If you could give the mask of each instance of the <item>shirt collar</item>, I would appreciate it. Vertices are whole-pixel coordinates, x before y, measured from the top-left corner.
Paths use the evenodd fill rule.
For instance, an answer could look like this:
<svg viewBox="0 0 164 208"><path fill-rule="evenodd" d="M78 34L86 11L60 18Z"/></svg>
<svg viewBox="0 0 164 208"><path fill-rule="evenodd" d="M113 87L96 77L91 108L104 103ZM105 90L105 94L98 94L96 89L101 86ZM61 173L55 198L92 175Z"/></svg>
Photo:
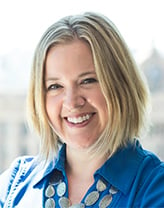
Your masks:
<svg viewBox="0 0 164 208"><path fill-rule="evenodd" d="M44 178L48 175L54 170L57 169L55 170L61 171L64 176L65 174L65 166L66 150L66 146L64 143L60 149L58 154L56 158L46 165L45 166L46 167L42 168L43 167L41 164L38 169L36 171L38 171L38 174L36 174L37 176L34 180L33 186L36 187L41 183L39 182L42 182ZM39 169L40 169L40 171L38 170Z"/></svg>
<svg viewBox="0 0 164 208"><path fill-rule="evenodd" d="M100 174L106 180L115 187L121 191L125 194L128 193L134 179L137 174L137 172L142 160L143 160L143 156L140 154L136 153L137 149L142 147L138 141L133 142L135 143L130 143L124 148L119 149L114 155L107 160L101 168L96 171L95 175Z"/></svg>
<svg viewBox="0 0 164 208"><path fill-rule="evenodd" d="M94 175L100 175L112 185L125 194L128 193L129 190L136 175L141 162L143 160L143 156L140 154L136 154L137 149L142 147L141 146L140 144L137 140L135 143L129 143L125 148L121 148L113 155L107 160L101 168L96 171ZM65 176L65 167L66 149L66 145L64 144L59 151L57 158L50 162L48 166L41 170L34 181L34 187L38 187L36 186L49 174L55 169L61 171L64 176Z"/></svg>

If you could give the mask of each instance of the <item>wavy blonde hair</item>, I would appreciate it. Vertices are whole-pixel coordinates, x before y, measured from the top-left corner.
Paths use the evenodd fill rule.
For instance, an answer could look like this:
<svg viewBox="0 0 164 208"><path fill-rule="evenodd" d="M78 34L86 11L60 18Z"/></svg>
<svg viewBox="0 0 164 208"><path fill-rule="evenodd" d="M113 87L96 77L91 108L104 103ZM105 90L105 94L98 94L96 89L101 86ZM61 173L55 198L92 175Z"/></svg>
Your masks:
<svg viewBox="0 0 164 208"><path fill-rule="evenodd" d="M126 44L120 34L115 25L106 17L102 15L89 12L79 15L70 16L63 18L49 27L42 37L35 51L32 68L30 86L28 97L28 113L30 126L32 126L37 131L41 138L41 154L45 156L47 159L57 154L60 140L49 123L45 105L46 96L44 83L45 65L47 54L49 50L59 44L67 43L78 39L86 42L89 46L92 52L95 68L99 83L107 103L109 119L105 130L95 144L91 146L89 150L93 155L110 152L110 154L114 153L118 148L125 145L135 137L140 137L142 132L147 125L147 120L149 101L149 92L142 73L137 67Z"/></svg>

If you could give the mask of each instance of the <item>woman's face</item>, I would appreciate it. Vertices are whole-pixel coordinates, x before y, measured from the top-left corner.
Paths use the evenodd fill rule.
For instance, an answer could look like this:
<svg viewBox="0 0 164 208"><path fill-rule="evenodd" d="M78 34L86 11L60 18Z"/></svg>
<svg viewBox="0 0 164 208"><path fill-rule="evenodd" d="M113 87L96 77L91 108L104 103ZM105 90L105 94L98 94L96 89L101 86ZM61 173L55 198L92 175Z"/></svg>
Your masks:
<svg viewBox="0 0 164 208"><path fill-rule="evenodd" d="M91 146L99 137L106 126L108 119L107 107L105 99L103 95L96 75L92 56L91 51L87 44L79 40L77 40L70 43L58 45L50 49L47 56L45 74L46 100L46 110L50 121L55 131L59 136L66 144L71 146L75 148L86 148Z"/></svg>

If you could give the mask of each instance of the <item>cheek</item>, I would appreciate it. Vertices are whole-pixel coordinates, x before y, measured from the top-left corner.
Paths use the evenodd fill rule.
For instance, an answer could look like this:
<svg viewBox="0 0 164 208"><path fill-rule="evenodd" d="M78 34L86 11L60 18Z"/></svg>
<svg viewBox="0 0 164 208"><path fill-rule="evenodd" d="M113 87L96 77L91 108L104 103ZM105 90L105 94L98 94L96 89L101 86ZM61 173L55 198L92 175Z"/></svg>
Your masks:
<svg viewBox="0 0 164 208"><path fill-rule="evenodd" d="M107 109L107 104L104 96L100 90L95 93L95 98L97 105L101 108L103 109L101 110L105 109L103 110Z"/></svg>
<svg viewBox="0 0 164 208"><path fill-rule="evenodd" d="M97 103L97 105L98 109L101 114L103 120L107 120L108 118L107 119L108 115L108 111L107 104L105 98L101 92L97 93L96 99Z"/></svg>
<svg viewBox="0 0 164 208"><path fill-rule="evenodd" d="M56 118L59 106L57 102L56 103L57 100L53 97L47 97L46 100L46 111L49 118L51 121L53 118L53 121L55 117Z"/></svg>
<svg viewBox="0 0 164 208"><path fill-rule="evenodd" d="M51 111L51 107L50 102L46 100L46 112L48 116L49 120L50 119Z"/></svg>

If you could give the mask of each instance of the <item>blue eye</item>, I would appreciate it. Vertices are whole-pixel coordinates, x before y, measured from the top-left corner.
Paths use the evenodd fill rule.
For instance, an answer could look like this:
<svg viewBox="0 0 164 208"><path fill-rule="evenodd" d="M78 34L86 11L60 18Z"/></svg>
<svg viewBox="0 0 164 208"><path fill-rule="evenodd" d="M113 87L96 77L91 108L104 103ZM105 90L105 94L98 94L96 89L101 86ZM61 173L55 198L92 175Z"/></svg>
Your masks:
<svg viewBox="0 0 164 208"><path fill-rule="evenodd" d="M82 83L83 84L89 84L97 82L98 81L94 78L87 78L83 80Z"/></svg>
<svg viewBox="0 0 164 208"><path fill-rule="evenodd" d="M62 88L62 86L58 84L53 84L47 87L47 91L54 90L58 90L56 89Z"/></svg>

